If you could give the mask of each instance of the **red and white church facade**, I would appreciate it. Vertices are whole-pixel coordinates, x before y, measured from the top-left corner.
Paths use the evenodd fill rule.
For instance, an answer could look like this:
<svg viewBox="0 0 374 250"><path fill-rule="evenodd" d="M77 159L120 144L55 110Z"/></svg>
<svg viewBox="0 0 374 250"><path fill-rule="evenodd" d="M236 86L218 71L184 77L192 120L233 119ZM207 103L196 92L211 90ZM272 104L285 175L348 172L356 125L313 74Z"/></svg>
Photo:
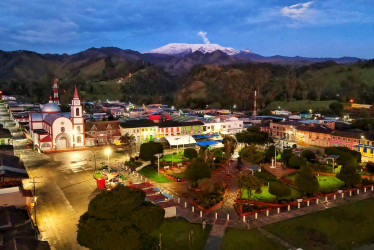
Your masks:
<svg viewBox="0 0 374 250"><path fill-rule="evenodd" d="M62 112L58 104L58 95L57 82L55 79L54 84L54 94L53 101L50 97L50 102L41 106L41 113L29 113L29 120L30 136L33 142L35 148L36 148L40 151L58 150L65 149L72 149L85 146L85 128L83 114L83 109L76 87L71 105L71 112Z"/></svg>

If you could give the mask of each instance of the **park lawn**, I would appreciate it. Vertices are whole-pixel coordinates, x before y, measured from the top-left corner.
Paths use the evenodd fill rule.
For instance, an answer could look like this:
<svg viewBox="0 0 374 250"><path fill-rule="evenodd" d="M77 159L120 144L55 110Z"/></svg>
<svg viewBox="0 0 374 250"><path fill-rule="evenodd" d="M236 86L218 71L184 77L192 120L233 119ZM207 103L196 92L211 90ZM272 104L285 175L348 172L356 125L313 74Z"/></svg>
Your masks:
<svg viewBox="0 0 374 250"><path fill-rule="evenodd" d="M374 198L351 203L328 209L296 218L275 223L264 227L264 229L284 239L296 247L300 247L304 249L351 249L360 246L373 243L374 237L374 215L372 211L374 210Z"/></svg>
<svg viewBox="0 0 374 250"><path fill-rule="evenodd" d="M344 182L334 176L324 175L319 175L321 176L317 176L317 178L319 182L320 190L318 191L325 193L329 193L334 192L338 190L344 186ZM292 181L295 182L296 174L294 174L289 176L286 178Z"/></svg>
<svg viewBox="0 0 374 250"><path fill-rule="evenodd" d="M250 230L234 228L228 228L225 233L222 244L222 249L226 250L249 249L285 249L283 246L267 237L262 234L258 231L253 229Z"/></svg>
<svg viewBox="0 0 374 250"><path fill-rule="evenodd" d="M157 171L154 167L155 166L149 165L140 170L139 173L152 180L159 183L162 183L173 182L160 173L159 175Z"/></svg>
<svg viewBox="0 0 374 250"><path fill-rule="evenodd" d="M266 105L265 110L274 110L279 108L288 110L292 112L298 112L307 111L310 109L314 111L328 110L329 109L329 105L334 102L338 102L336 100L320 101L300 100L296 101L291 101L287 102L283 101L277 101L271 102L267 107Z"/></svg>
<svg viewBox="0 0 374 250"><path fill-rule="evenodd" d="M263 191L259 194L258 194L253 191L251 200L256 201L267 202L271 203L275 203L276 201L276 197L269 192L268 187L269 186L264 186L260 189ZM298 199L296 198L301 198L302 196L296 189L292 188L291 189L291 195L287 197L280 197L280 199L289 200ZM245 189L242 195L242 199L248 199L248 193Z"/></svg>
<svg viewBox="0 0 374 250"><path fill-rule="evenodd" d="M188 159L180 155L176 155L168 154L169 155L165 155L159 160L162 162L183 162L188 160Z"/></svg>
<svg viewBox="0 0 374 250"><path fill-rule="evenodd" d="M319 175L321 176L317 176L319 182L320 188L320 192L327 193L335 192L344 186L344 182L334 176L325 176Z"/></svg>
<svg viewBox="0 0 374 250"><path fill-rule="evenodd" d="M173 218L169 219L165 219L160 228L151 234L159 239L161 232L161 245L162 249L176 249L181 250L186 249L203 249L211 229L211 225L206 225L204 231L201 224L195 224L189 222L183 218ZM193 231L191 245L189 242L189 235L191 231Z"/></svg>

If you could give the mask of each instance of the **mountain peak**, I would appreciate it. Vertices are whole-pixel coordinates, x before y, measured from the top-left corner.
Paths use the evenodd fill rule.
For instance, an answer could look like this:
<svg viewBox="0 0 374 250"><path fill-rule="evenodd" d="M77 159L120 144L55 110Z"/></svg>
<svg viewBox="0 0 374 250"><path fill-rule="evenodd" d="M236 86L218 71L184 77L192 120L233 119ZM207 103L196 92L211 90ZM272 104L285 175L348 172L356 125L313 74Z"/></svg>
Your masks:
<svg viewBox="0 0 374 250"><path fill-rule="evenodd" d="M223 52L229 55L233 55L238 53L238 51L230 47L224 47L220 45L216 44L196 44L176 43L171 43L164 46L148 51L144 53L158 54L179 55L183 55L190 54L196 51L199 51L205 54L206 53L211 53L218 50Z"/></svg>

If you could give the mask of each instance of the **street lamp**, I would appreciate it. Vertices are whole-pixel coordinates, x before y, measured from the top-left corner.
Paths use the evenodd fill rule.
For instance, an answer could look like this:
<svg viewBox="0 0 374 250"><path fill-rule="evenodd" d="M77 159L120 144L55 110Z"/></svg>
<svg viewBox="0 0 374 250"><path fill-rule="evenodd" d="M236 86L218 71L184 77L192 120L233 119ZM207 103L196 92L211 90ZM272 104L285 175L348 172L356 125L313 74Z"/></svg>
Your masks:
<svg viewBox="0 0 374 250"><path fill-rule="evenodd" d="M108 159L108 168L110 164L110 158L109 157L111 153L111 149L110 148L106 148L105 153L107 155Z"/></svg>
<svg viewBox="0 0 374 250"><path fill-rule="evenodd" d="M159 154L155 154L155 155L158 159L158 177L159 175L159 161L160 157L164 154L160 153Z"/></svg>
<svg viewBox="0 0 374 250"><path fill-rule="evenodd" d="M177 154L178 152L178 147L179 145L178 140L182 138L175 138L175 139L177 142Z"/></svg>

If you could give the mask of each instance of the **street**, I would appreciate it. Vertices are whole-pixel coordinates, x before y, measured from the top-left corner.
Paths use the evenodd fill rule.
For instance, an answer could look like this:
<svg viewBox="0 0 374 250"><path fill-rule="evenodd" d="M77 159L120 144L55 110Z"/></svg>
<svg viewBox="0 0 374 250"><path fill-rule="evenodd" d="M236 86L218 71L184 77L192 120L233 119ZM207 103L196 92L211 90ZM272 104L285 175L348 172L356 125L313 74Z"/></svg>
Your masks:
<svg viewBox="0 0 374 250"><path fill-rule="evenodd" d="M97 189L95 180L93 178L95 161L92 156L97 155L97 167L101 166L101 162L107 162L107 157L102 150L92 150L67 152L44 155L31 150L21 150L17 151L24 163L31 179L35 176L37 196L37 220L42 239L48 241L52 249L83 249L76 241L77 231L77 226L79 218L87 209L89 201L97 195L100 191ZM110 166L117 165L124 157L121 155L113 152L110 158ZM32 184L27 180L25 187L32 190Z"/></svg>

